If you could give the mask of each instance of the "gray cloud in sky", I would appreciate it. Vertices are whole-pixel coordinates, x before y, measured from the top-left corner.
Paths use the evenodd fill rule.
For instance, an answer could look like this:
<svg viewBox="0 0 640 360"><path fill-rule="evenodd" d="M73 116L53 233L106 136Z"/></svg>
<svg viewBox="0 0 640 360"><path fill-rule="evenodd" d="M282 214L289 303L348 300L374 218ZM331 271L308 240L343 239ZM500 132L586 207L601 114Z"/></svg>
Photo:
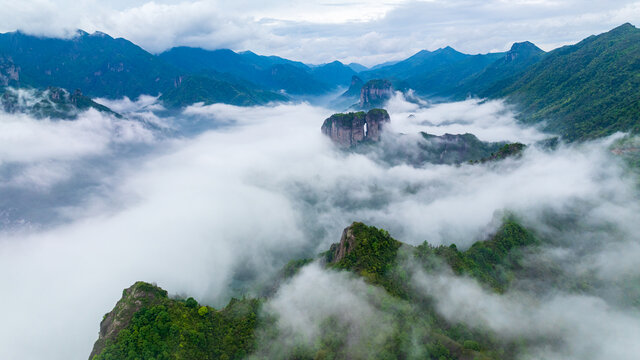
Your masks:
<svg viewBox="0 0 640 360"><path fill-rule="evenodd" d="M463 52L478 53L507 50L513 42L529 40L548 50L569 43L574 43L590 35L600 33L626 22L637 23L640 18L640 2L627 0L607 1L505 1L501 0L479 1L464 0L327 2L275 1L267 3L247 0L230 3L202 1L142 1L106 3L92 0L82 2L39 0L17 2L1 0L0 31L23 30L30 33L57 36L71 36L78 27L91 32L97 30L129 39L151 52L160 52L173 46L181 45L239 50L250 50L264 54L274 54L311 63L323 63L336 59L346 62L355 61L370 65L393 59L402 59L422 49L432 50L449 45Z"/></svg>

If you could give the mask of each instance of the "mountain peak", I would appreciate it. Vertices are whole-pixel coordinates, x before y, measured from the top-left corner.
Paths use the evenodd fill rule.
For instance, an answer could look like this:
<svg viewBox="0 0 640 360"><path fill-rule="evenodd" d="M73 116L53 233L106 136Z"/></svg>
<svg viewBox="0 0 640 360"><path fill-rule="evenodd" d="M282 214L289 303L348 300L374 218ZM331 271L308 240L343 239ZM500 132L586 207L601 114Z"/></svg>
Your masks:
<svg viewBox="0 0 640 360"><path fill-rule="evenodd" d="M612 30L621 29L636 29L636 27L630 23L628 22L627 22Z"/></svg>
<svg viewBox="0 0 640 360"><path fill-rule="evenodd" d="M434 51L433 54L438 54L455 55L459 55L463 53L461 53L450 46L447 46L443 48L440 48Z"/></svg>
<svg viewBox="0 0 640 360"><path fill-rule="evenodd" d="M81 29L77 29L75 33L75 37L81 37L88 36L89 34L89 33Z"/></svg>
<svg viewBox="0 0 640 360"><path fill-rule="evenodd" d="M515 52L519 52L525 50L532 50L538 52L540 52L544 51L542 50L530 41L526 41L522 42L517 42L513 44L510 50L510 51Z"/></svg>
<svg viewBox="0 0 640 360"><path fill-rule="evenodd" d="M631 33L639 30L633 25L627 22L613 29L606 33L604 34L610 34L614 35Z"/></svg>
<svg viewBox="0 0 640 360"><path fill-rule="evenodd" d="M89 35L88 35L89 37L96 38L100 38L109 40L113 40L113 36L112 38L109 34L99 31L96 31ZM128 41L129 40L123 39L124 40Z"/></svg>

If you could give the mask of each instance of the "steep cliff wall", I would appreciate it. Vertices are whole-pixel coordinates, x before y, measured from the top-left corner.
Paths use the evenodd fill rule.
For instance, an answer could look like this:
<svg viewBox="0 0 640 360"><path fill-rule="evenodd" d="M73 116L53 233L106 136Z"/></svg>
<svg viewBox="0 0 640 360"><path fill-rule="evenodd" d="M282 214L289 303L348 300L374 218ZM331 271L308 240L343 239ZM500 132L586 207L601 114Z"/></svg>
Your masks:
<svg viewBox="0 0 640 360"><path fill-rule="evenodd" d="M325 120L321 128L322 133L331 138L334 142L342 147L348 148L355 146L364 141L372 141L376 142L380 140L380 135L384 123L388 123L390 119L388 112L383 109L374 109L366 113L362 111L361 112L341 113L335 114Z"/></svg>
<svg viewBox="0 0 640 360"><path fill-rule="evenodd" d="M363 109L369 109L381 106L383 105L385 101L392 97L393 93L393 87L391 82L387 80L376 79L370 80L361 88L359 106Z"/></svg>

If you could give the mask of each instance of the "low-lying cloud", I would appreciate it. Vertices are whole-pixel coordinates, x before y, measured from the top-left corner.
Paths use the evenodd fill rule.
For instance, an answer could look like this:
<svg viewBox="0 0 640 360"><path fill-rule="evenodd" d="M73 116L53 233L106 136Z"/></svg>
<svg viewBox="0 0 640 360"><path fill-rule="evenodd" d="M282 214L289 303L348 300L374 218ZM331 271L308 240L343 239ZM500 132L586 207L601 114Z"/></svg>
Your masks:
<svg viewBox="0 0 640 360"><path fill-rule="evenodd" d="M172 119L161 119L179 136L157 138L140 156L135 148L110 158L107 176L76 194L73 202L51 199L51 211L64 211L66 218L43 229L17 228L2 232L0 240L0 287L11 296L1 298L0 307L13 310L6 314L0 336L0 358L38 359L43 357L65 359L87 356L96 337L100 319L116 302L124 288L138 280L154 281L172 293L186 293L208 304L222 305L234 291L248 292L255 281L266 279L292 258L312 256L337 241L343 228L356 220L388 229L394 237L407 243L458 244L462 249L493 230L494 218L506 209L518 213L543 213L549 209L561 210L572 204L605 202L634 193L633 184L607 146L611 139L579 146L562 146L553 151L528 147L522 158L481 165L389 165L371 156L341 151L319 132L323 120L332 114L332 110L303 103L247 108L226 105L194 106ZM38 121L21 115L1 115L17 128L25 127L51 141L16 142L16 149L32 144L26 155L5 147L6 158L35 168L14 179L30 192L41 191L32 182L57 171L38 168L40 162L110 154L121 135L129 141L146 141L150 129L143 126L136 136L126 135L112 118L109 122L93 113L73 122ZM483 140L516 140L530 143L546 136L533 129L521 127L501 102L478 103L473 101L417 109L397 98L390 105L392 122L389 130L405 132L475 132ZM296 279L272 303L277 310L277 299L296 299L297 290L305 287ZM195 117L202 126L200 133L180 136L180 125ZM123 112L135 112L154 103L123 102L109 104ZM59 172L75 173L92 162L65 161ZM65 149L60 138L79 144ZM300 276L310 276L321 270L312 267ZM491 124L499 124L499 135L491 134ZM33 214L29 221L38 223L40 214ZM295 323L282 324L295 331ZM46 130L56 129L53 136Z"/></svg>

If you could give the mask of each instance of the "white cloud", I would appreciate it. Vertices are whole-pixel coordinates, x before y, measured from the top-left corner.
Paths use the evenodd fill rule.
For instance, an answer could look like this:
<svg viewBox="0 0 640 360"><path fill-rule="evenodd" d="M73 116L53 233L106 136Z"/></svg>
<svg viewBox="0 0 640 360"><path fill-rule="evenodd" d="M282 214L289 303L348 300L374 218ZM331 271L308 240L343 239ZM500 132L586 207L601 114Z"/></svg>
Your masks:
<svg viewBox="0 0 640 360"><path fill-rule="evenodd" d="M503 339L514 341L525 341L529 344L521 358L548 359L582 359L593 360L613 358L620 359L635 359L640 348L637 339L640 334L640 320L633 311L616 309L600 298L588 295L564 293L558 293L547 296L532 296L520 293L509 293L502 295L487 292L472 280L448 275L428 275L418 270L414 276L414 284L426 295L436 299L436 308L448 320L467 324L480 329L489 329Z"/></svg>
<svg viewBox="0 0 640 360"><path fill-rule="evenodd" d="M65 160L101 154L106 150L111 143L126 142L153 142L153 134L139 123L125 120L120 120L92 109L78 115L78 119L73 121L57 120L46 118L38 120L33 118L28 115L19 113L13 114L0 112L0 164L12 162L31 162L49 160Z"/></svg>
<svg viewBox="0 0 640 360"><path fill-rule="evenodd" d="M315 263L305 267L289 282L281 286L277 293L265 305L265 315L275 316L278 333L277 339L261 339L258 354L271 358L288 358L293 350L302 346L317 352L321 337L327 333L334 337L343 329L349 329L339 336L345 343L345 352L351 358L372 358L393 333L394 327L392 315L380 309L383 303L392 303L390 296L383 291L365 283L361 278L355 278L352 274L345 272L340 273L324 270L321 265ZM331 318L337 322L327 329L326 321Z"/></svg>
<svg viewBox="0 0 640 360"><path fill-rule="evenodd" d="M319 132L320 125L333 111L303 103L249 108L218 105L189 107L175 122L190 122L194 116L212 129L197 136L163 140L142 160L133 152L119 153L98 183L85 188L74 188L54 201L54 207L67 196L78 196L73 202L62 204L68 220L39 229L20 228L0 234L0 289L13 296L0 297L0 308L12 310L3 316L4 325L0 331L0 358L38 359L45 355L52 359L85 357L96 337L101 316L112 308L123 289L138 280L154 281L172 293L185 293L209 303L223 303L231 288L238 287L237 269L260 281L292 258L311 256L338 240L342 229L355 219L388 229L398 239L415 245L427 239L434 244L456 242L462 247L485 235L495 214L506 208L523 213L534 213L547 209L561 209L576 202L604 202L616 194L624 199L633 186L606 149L606 142L545 152L529 149L522 159L477 166L391 166L364 155L339 151ZM86 153L107 154L118 127L96 126L102 122L56 123L12 116L10 120L43 137L48 150L26 148L38 143L28 137L20 143L18 134L7 139L27 155L6 146L1 155L35 166L24 178L39 179L37 163L50 159L75 159ZM468 129L482 130L487 122L499 121L506 134L531 138L499 103L466 102L417 111L418 115L440 125L444 119L466 123ZM418 122L405 122L406 114L391 112L392 122L416 131L420 129ZM73 172L88 164L67 162ZM61 140L80 143L70 148L60 145ZM23 187L37 191L27 180ZM137 108L127 102L123 107Z"/></svg>

